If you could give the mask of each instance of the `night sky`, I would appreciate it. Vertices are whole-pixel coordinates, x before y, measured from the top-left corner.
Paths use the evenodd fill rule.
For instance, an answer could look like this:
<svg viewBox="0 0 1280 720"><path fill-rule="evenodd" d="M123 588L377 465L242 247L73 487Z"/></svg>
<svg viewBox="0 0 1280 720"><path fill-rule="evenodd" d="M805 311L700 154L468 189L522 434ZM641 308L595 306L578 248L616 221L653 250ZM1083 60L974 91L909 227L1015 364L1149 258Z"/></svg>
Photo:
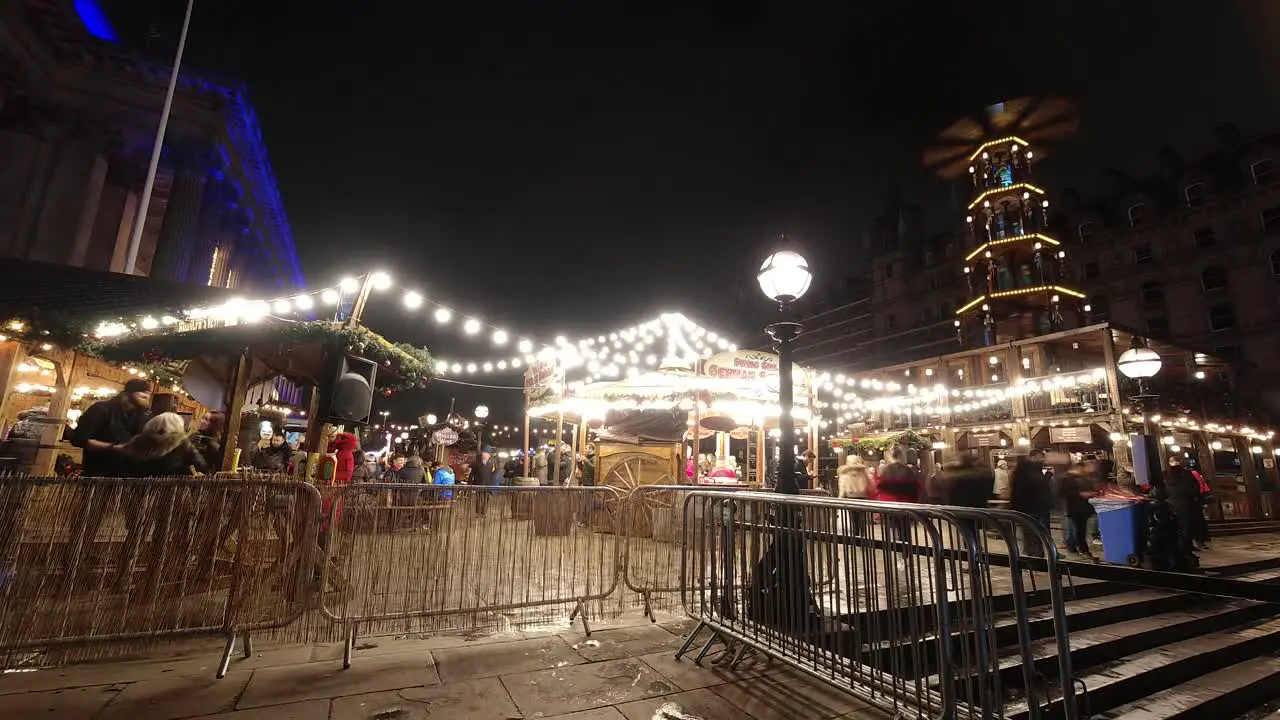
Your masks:
<svg viewBox="0 0 1280 720"><path fill-rule="evenodd" d="M1235 121L1246 135L1280 130L1280 7L1264 1L1181 2L1079 0L1071 3L805 2L734 0L673 3L458 1L411 3L267 3L260 0L198 0L186 57L188 65L242 78L250 87L310 285L378 267L455 307L535 338L602 332L677 309L713 329L746 337L766 305L754 285L754 269L783 231L796 240L816 269L815 284L838 286L863 271L854 242L893 186L924 206L927 229L940 232L961 219L947 185L919 170L920 151L950 120L1002 99L1028 95L1066 96L1080 103L1082 133L1042 166L1048 188L1102 191L1101 168L1154 171L1158 146L1167 142L1188 155L1211 147L1217 122ZM102 0L122 36L160 57L172 56L183 3ZM440 356L461 360L490 356L486 342L465 340L386 301L370 311L368 323L393 339L427 345ZM462 409L483 396L440 383L432 392L391 406L402 418L457 401ZM517 394L486 395L499 423L516 421Z"/></svg>

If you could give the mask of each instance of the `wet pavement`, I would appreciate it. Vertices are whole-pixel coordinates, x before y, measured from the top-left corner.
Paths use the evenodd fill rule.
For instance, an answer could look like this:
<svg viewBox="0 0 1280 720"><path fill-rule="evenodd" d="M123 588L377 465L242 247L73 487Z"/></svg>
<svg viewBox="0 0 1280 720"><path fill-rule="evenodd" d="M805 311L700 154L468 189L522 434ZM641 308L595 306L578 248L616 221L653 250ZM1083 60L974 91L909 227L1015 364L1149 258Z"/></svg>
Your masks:
<svg viewBox="0 0 1280 720"><path fill-rule="evenodd" d="M856 699L761 657L748 659L736 670L697 666L690 660L673 658L691 624L674 616L656 624L635 615L595 629L590 638L571 626L479 636L441 635L425 638L369 638L358 640L351 668L343 671L340 644L261 646L252 658L236 657L225 679L213 679L221 645L211 640L174 648L165 656L0 674L0 720L46 717L94 720L178 720L185 717L209 720L513 720L528 718L555 720L723 720L871 719L888 717Z"/></svg>

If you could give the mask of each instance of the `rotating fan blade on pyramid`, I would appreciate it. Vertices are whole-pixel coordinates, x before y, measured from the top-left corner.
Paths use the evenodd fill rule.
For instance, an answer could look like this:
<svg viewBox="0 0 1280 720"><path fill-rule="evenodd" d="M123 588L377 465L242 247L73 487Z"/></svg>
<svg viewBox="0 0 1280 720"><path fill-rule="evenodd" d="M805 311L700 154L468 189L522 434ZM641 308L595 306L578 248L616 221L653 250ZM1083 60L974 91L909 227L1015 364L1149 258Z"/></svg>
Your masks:
<svg viewBox="0 0 1280 720"><path fill-rule="evenodd" d="M1003 138L1018 137L1036 147L1037 156L1042 158L1052 151L1054 143L1074 137L1079 127L1079 117L1073 102L1059 98L1032 98L1028 97L997 103L976 114L962 118L938 134L933 144L923 151L923 165L943 178L954 179L966 174L972 157L983 144Z"/></svg>

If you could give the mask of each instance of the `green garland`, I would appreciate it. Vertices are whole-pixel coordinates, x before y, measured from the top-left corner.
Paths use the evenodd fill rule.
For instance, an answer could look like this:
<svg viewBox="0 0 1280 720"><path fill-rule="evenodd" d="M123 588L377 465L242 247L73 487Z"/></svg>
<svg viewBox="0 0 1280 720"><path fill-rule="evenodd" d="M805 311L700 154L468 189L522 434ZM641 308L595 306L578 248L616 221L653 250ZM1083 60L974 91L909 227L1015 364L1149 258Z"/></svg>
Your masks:
<svg viewBox="0 0 1280 720"><path fill-rule="evenodd" d="M927 442L912 430L905 430L900 433L896 433L874 437L858 439L835 439L830 442L833 447L842 447L847 450L852 449L859 453L864 453L869 450L884 450L893 445L905 445L919 449L927 446Z"/></svg>
<svg viewBox="0 0 1280 720"><path fill-rule="evenodd" d="M236 344L273 343L290 346L317 343L369 359L391 371L377 374L378 386L387 392L425 387L431 378L434 361L428 350L405 344L393 344L368 328L327 321L269 323L220 327L189 331L127 336L101 345L98 354L105 359L142 368L142 364L168 366Z"/></svg>

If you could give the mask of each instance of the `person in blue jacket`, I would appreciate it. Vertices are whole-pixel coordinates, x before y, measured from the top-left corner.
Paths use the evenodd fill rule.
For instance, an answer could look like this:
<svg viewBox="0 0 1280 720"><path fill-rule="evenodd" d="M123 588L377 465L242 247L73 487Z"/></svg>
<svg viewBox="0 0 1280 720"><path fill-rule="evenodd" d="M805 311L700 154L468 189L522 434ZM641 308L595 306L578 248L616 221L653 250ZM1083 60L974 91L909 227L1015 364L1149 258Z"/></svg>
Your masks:
<svg viewBox="0 0 1280 720"><path fill-rule="evenodd" d="M432 484L437 485L454 485L456 481L455 475L451 467L442 463L434 462L432 465ZM436 496L438 500L451 501L453 497L453 490L442 490L437 492Z"/></svg>

